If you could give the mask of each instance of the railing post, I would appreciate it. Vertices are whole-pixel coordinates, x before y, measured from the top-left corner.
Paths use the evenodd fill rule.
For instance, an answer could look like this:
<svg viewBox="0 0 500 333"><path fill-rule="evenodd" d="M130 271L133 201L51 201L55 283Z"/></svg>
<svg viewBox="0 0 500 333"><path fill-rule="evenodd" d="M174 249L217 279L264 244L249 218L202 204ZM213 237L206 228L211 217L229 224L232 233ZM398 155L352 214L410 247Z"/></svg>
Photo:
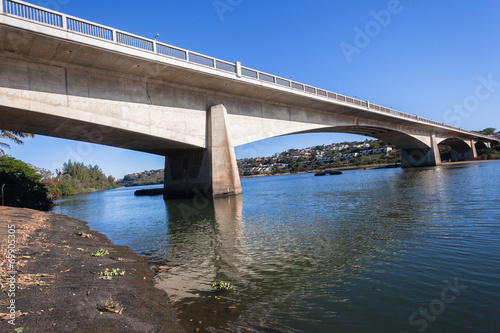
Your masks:
<svg viewBox="0 0 500 333"><path fill-rule="evenodd" d="M62 27L65 30L67 30L67 19L66 15L61 15ZM0 0L1 1L3 0Z"/></svg>
<svg viewBox="0 0 500 333"><path fill-rule="evenodd" d="M241 66L241 62L237 61L235 64L236 68L236 73L237 77L241 77L242 75Z"/></svg>
<svg viewBox="0 0 500 333"><path fill-rule="evenodd" d="M112 32L112 40L116 43L118 43L117 37L117 33L116 30L113 29Z"/></svg>
<svg viewBox="0 0 500 333"><path fill-rule="evenodd" d="M4 13L3 2L3 0L0 0L0 13Z"/></svg>

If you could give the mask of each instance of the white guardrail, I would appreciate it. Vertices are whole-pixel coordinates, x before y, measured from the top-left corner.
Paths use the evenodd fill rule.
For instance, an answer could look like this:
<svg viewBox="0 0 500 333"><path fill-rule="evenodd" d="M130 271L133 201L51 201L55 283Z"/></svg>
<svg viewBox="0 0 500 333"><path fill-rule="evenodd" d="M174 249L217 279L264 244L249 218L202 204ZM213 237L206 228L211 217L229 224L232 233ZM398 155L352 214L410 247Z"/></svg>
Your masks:
<svg viewBox="0 0 500 333"><path fill-rule="evenodd" d="M13 16L62 29L66 31L89 36L154 53L160 55L174 58L188 62L210 67L222 71L232 73L239 77L244 77L262 81L338 101L348 104L364 107L369 110L390 114L394 116L413 120L464 132L473 133L446 124L423 118L373 104L368 102L327 91L304 84L241 66L239 62L231 63L159 42L121 31L34 5L22 1L0 0L0 13L4 15Z"/></svg>

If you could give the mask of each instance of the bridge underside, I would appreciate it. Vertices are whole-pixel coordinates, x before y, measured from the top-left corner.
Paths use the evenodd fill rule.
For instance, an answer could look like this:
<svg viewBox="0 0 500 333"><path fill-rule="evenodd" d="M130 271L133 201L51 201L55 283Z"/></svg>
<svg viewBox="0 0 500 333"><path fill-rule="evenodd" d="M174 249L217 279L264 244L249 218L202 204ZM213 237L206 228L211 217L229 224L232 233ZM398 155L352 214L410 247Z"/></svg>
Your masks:
<svg viewBox="0 0 500 333"><path fill-rule="evenodd" d="M241 186L231 138L231 130L229 124L231 117L223 105L218 105L209 109L208 113L207 142L207 149L176 151L167 152L165 168L165 182L164 195L166 199L170 198L204 196L215 197L241 193ZM325 127L321 124L320 128L295 132L283 135L322 132L334 132L355 134L377 138L396 145L402 148L402 167L407 168L411 167L434 166L441 164L435 136L429 136L427 142L425 137L420 137L416 135L411 135L385 128L369 126L345 126ZM252 126L250 121L247 126Z"/></svg>
<svg viewBox="0 0 500 333"><path fill-rule="evenodd" d="M350 105L303 93L298 94L285 89L271 89L261 82L249 83L243 78L220 75L194 68L186 69L174 62L166 63L143 57L135 51L130 54L121 51L122 47L112 50L94 45L47 36L36 32L0 25L0 122L1 128L107 145L165 156L165 197L186 197L195 195L216 196L240 193L241 187L233 147L271 137L301 133L326 132L341 132L373 137L390 143L402 149L403 167L433 166L441 164L437 144L443 142L450 145L457 152L456 159L469 157L466 149L459 142L469 140L466 146L473 147L473 137L469 133L372 110L364 106ZM458 136L457 140L443 141Z"/></svg>
<svg viewBox="0 0 500 333"><path fill-rule="evenodd" d="M165 155L174 149L180 150L193 149L198 148L192 145L172 140L159 138L145 133L139 133L117 128L113 126L93 123L41 113L35 113L30 111L5 107L0 105L0 123L2 128L12 130L38 134L47 136L106 145L126 149L140 151L153 154L161 155Z"/></svg>

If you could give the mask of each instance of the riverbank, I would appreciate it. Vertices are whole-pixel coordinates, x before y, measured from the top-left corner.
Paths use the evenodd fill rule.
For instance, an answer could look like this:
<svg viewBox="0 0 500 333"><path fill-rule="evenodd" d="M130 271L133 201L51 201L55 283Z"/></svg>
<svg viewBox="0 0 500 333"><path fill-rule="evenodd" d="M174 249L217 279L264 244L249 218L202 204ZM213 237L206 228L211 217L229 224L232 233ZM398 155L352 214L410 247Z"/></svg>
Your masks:
<svg viewBox="0 0 500 333"><path fill-rule="evenodd" d="M402 165L399 163L397 164L391 163L389 164L375 164L356 166L348 166L338 167L319 169L310 170L293 173L288 173L290 172L285 173L273 174L259 174L247 176L239 176L243 178L264 177L269 176L292 175L290 174L307 174L312 173L323 172L333 170L345 171L366 170L382 169L399 167Z"/></svg>
<svg viewBox="0 0 500 333"><path fill-rule="evenodd" d="M0 207L0 254L2 259L0 279L3 292L0 296L0 324L3 332L16 332L15 329L24 332L93 332L97 330L107 332L185 332L177 320L177 315L166 293L155 288L153 283L154 273L145 258L135 253L129 248L112 244L104 235L89 229L85 222L62 215L32 210L7 207ZM15 250L15 262L9 267L8 257L9 240ZM122 275L106 277L102 274L107 269L125 273ZM14 303L15 311L15 322L9 314L11 310L6 307ZM102 249L110 253L95 258L92 254ZM13 269L15 280L8 280ZM11 282L16 285L12 292L9 291Z"/></svg>
<svg viewBox="0 0 500 333"><path fill-rule="evenodd" d="M449 166L467 164L481 163L488 162L496 162L500 161L500 159L492 159L488 160L469 160L465 161L447 162L442 162L442 165L445 166Z"/></svg>
<svg viewBox="0 0 500 333"><path fill-rule="evenodd" d="M370 170L392 168L397 168L401 167L401 163L394 164L390 164L376 164L356 166L351 166L337 167L325 169L319 169L311 170L300 172L293 173L294 174L307 174L312 173L323 172L331 170L347 171ZM500 159L491 159L489 160L472 160L453 162L443 162L442 165L445 166L449 166L465 164L469 164L487 162L491 162L500 161ZM278 174L259 174L248 176L241 176L239 177L244 178L265 177L270 176L291 175L292 173L282 173Z"/></svg>

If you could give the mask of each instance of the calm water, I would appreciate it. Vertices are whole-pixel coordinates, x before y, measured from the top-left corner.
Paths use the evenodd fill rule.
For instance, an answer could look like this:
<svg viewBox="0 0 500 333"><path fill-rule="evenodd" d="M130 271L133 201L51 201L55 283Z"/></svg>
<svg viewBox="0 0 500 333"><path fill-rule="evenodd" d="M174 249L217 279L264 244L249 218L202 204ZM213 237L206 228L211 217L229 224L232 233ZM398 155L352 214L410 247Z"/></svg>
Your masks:
<svg viewBox="0 0 500 333"><path fill-rule="evenodd" d="M172 270L165 274L162 285L179 306L186 302L197 302L211 290L210 283L222 280L232 282L236 287L220 301L237 307L238 312L224 328L211 331L259 332L500 332L500 201L499 162L473 164L411 170L393 169L365 171L350 171L338 176L315 177L311 174L242 179L243 196L214 200L163 201L161 197L133 197L134 187L63 199L53 211L88 221L91 228L105 234L115 243L128 246L141 253L167 261Z"/></svg>

